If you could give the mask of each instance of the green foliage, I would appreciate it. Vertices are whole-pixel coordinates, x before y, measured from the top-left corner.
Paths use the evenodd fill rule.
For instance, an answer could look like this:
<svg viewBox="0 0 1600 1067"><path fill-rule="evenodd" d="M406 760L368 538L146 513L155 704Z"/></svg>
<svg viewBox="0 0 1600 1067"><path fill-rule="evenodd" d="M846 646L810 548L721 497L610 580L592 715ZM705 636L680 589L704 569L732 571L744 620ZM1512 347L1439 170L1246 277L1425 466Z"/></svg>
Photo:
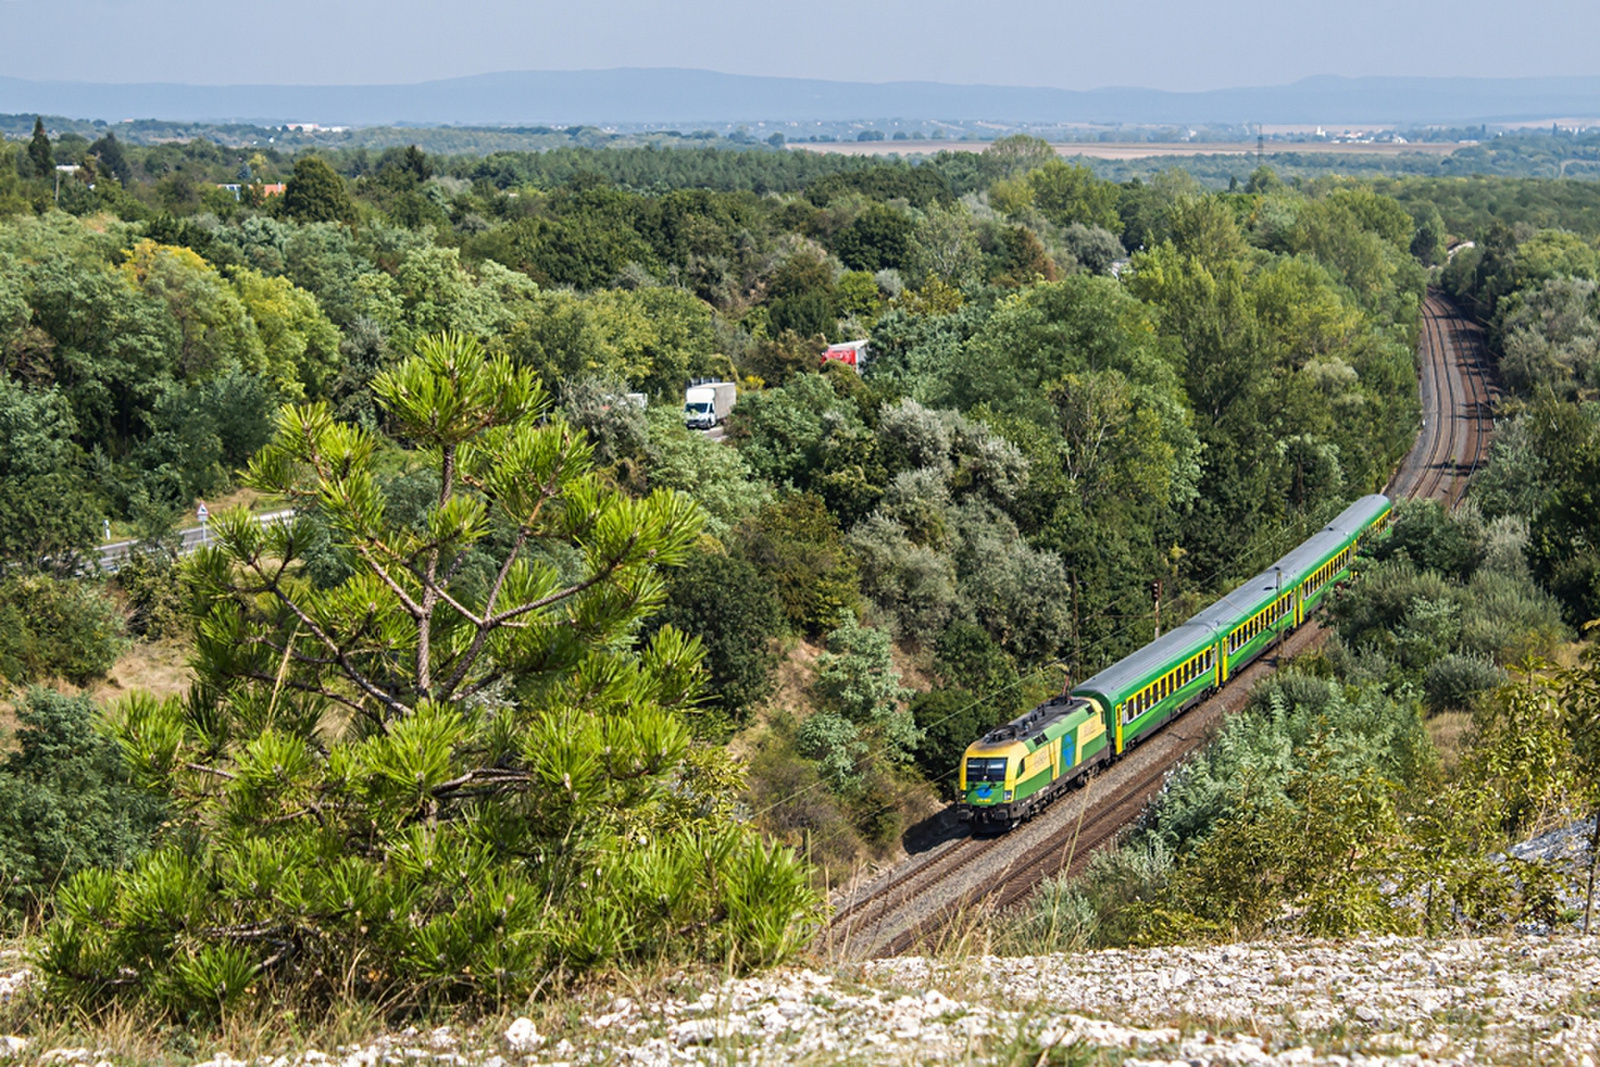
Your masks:
<svg viewBox="0 0 1600 1067"><path fill-rule="evenodd" d="M164 546L140 545L123 560L112 582L122 595L127 613L127 628L132 635L149 641L176 637L186 632L187 621L185 600L175 554Z"/></svg>
<svg viewBox="0 0 1600 1067"><path fill-rule="evenodd" d="M1463 767L1463 782L1486 798L1480 802L1493 827L1510 836L1549 826L1549 820L1560 808L1574 785L1572 754L1564 733L1564 716L1560 696L1553 682L1534 673L1545 665L1532 661L1520 665L1519 675L1496 691L1492 700L1482 702L1474 712L1475 741Z"/></svg>
<svg viewBox="0 0 1600 1067"><path fill-rule="evenodd" d="M1012 661L981 626L958 619L941 634L936 645L935 668L944 686L913 698L911 712L922 737L915 751L915 762L929 780L953 790L959 761L966 747L992 727L1009 719L1025 700L1017 671Z"/></svg>
<svg viewBox="0 0 1600 1067"><path fill-rule="evenodd" d="M38 917L55 888L84 869L125 869L148 847L166 812L159 798L132 786L116 743L96 730L97 709L88 697L68 697L46 689L33 689L19 704L16 746L0 763L0 923L21 916Z"/></svg>
<svg viewBox="0 0 1600 1067"><path fill-rule="evenodd" d="M828 634L827 649L818 659L816 690L820 699L854 723L875 725L881 728L890 759L899 758L915 743L915 730L904 716L903 705L911 692L900 684L900 674L892 664L890 636L881 629L861 625L852 613L846 612L839 627Z"/></svg>
<svg viewBox="0 0 1600 1067"><path fill-rule="evenodd" d="M872 441L857 406L839 392L823 374L801 374L781 388L768 389L741 399L729 429L754 474L776 486L821 495L835 514L851 520L866 512L877 494L868 470L873 465Z"/></svg>
<svg viewBox="0 0 1600 1067"><path fill-rule="evenodd" d="M1506 682L1506 674L1491 661L1483 657L1451 653L1443 656L1428 666L1423 679L1423 704L1430 714L1438 714L1450 710L1470 709L1481 695L1499 687Z"/></svg>
<svg viewBox="0 0 1600 1067"><path fill-rule="evenodd" d="M685 427L679 410L662 405L649 410L647 418L649 439L646 456L646 475L651 485L681 491L694 498L704 511L707 532L724 539L735 526L754 515L771 498L770 488L753 478L742 453Z"/></svg>
<svg viewBox="0 0 1600 1067"><path fill-rule="evenodd" d="M1116 261L1124 257L1125 253L1122 243L1112 231L1096 226L1091 226L1075 222L1067 227L1062 236L1062 244L1082 269L1093 274L1108 273Z"/></svg>
<svg viewBox="0 0 1600 1067"><path fill-rule="evenodd" d="M145 496L171 508L186 510L193 500L212 494L232 481L232 477L270 437L272 400L261 379L238 372L232 372L209 380L187 385L172 384L150 407L150 433L132 456L145 473L140 488Z"/></svg>
<svg viewBox="0 0 1600 1067"><path fill-rule="evenodd" d="M1373 689L1350 693L1334 682L1294 672L1274 676L1252 694L1249 712L1228 722L1217 740L1179 770L1141 831L1075 883L1056 886L1024 921L1024 929L1053 929L1055 937L1104 944L1146 943L1213 937L1257 937L1272 931L1336 937L1363 930L1407 930L1417 919L1391 898L1409 872L1404 831L1407 800L1435 774L1431 748L1414 709Z"/></svg>
<svg viewBox="0 0 1600 1067"><path fill-rule="evenodd" d="M286 184L281 206L284 217L301 222L352 222L355 216L355 209L343 179L326 162L315 156L304 156L296 161L293 172Z"/></svg>
<svg viewBox="0 0 1600 1067"><path fill-rule="evenodd" d="M0 377L0 558L12 567L70 570L83 552L96 540L98 521L84 454L73 440L78 427L64 396L58 389L28 389L11 379Z"/></svg>
<svg viewBox="0 0 1600 1067"><path fill-rule="evenodd" d="M33 132L27 148L27 155L34 178L45 179L52 178L55 164L50 140L41 118L36 116Z"/></svg>
<svg viewBox="0 0 1600 1067"><path fill-rule="evenodd" d="M853 612L845 611L840 626L828 635L826 651L819 657L815 692L823 707L801 724L797 739L801 753L817 761L822 778L840 793L858 792L863 784L869 758L893 765L908 761L922 737L906 704L913 692L901 685L899 672L892 663L890 637L884 630L860 625Z"/></svg>
<svg viewBox="0 0 1600 1067"><path fill-rule="evenodd" d="M61 678L81 686L102 677L111 667L125 646L123 617L112 599L91 581L59 578L39 574L9 578L0 583L0 676L16 685Z"/></svg>
<svg viewBox="0 0 1600 1067"><path fill-rule="evenodd" d="M693 503L668 491L628 499L594 474L587 438L553 416L536 379L459 336L442 335L372 384L392 427L416 448L403 462L435 479L419 523L407 522L374 466L379 442L370 432L333 422L325 405L284 408L275 439L251 462L249 484L295 504L294 523L262 528L241 510L212 518L214 544L186 564L197 616L196 684L186 700L134 697L119 707L113 728L138 779L170 794L186 832L115 879L85 872L62 889L39 964L53 996L88 1006L120 1000L171 1013L214 1012L272 994L317 1005L336 993L399 1006L525 996L552 975L635 958L703 956L742 966L770 962L796 949L813 895L792 853L763 845L728 815L729 778L696 754L680 713L699 696L700 645L667 626L641 647L633 636L665 594L658 568L683 563L700 527ZM347 576L323 587L308 582L301 564L316 512L349 562ZM487 582L468 563L479 548L496 554Z"/></svg>
<svg viewBox="0 0 1600 1067"><path fill-rule="evenodd" d="M1422 671L1449 653L1492 658L1501 663L1510 662L1522 653L1549 647L1563 638L1559 606L1525 577L1485 571L1475 574L1467 584L1453 583L1432 572L1418 570L1411 562L1397 559L1371 566L1333 609L1342 636L1350 647L1375 649L1395 659L1401 667Z"/></svg>
<svg viewBox="0 0 1600 1067"><path fill-rule="evenodd" d="M328 379L340 369L339 334L308 292L298 288L283 277L269 278L241 267L231 277L259 338L262 356L260 364L244 368L271 381L279 398L290 401L323 395Z"/></svg>
<svg viewBox="0 0 1600 1067"><path fill-rule="evenodd" d="M714 343L710 307L687 292L672 289L648 288L637 290L605 290L583 299L570 293L544 293L513 304L506 345L513 358L552 382L591 375L628 383L662 400L676 396L681 404L682 388L691 375L709 370Z"/></svg>
<svg viewBox="0 0 1600 1067"><path fill-rule="evenodd" d="M129 185L133 177L132 169L114 132L108 131L88 146L87 154L98 160L101 170L124 186Z"/></svg>
<svg viewBox="0 0 1600 1067"><path fill-rule="evenodd" d="M741 726L751 709L771 692L771 672L777 661L772 645L784 628L784 614L775 596L763 585L761 573L745 559L709 549L692 553L684 565L670 573L663 606L647 628L669 625L701 642L707 676L707 704L721 712L727 724Z"/></svg>
<svg viewBox="0 0 1600 1067"><path fill-rule="evenodd" d="M1378 560L1397 558L1410 560L1418 569L1433 572L1458 582L1464 582L1479 568L1484 554L1483 533L1474 513L1450 514L1436 501L1401 501L1396 504L1390 530L1385 538L1372 550L1371 555Z"/></svg>
<svg viewBox="0 0 1600 1067"><path fill-rule="evenodd" d="M585 377L565 384L562 406L564 416L575 426L585 430L595 451L595 462L602 467L613 470L630 463L645 449L649 432L646 409L629 398L627 386L622 382L593 377Z"/></svg>
<svg viewBox="0 0 1600 1067"><path fill-rule="evenodd" d="M739 552L752 562L774 591L791 626L807 634L819 634L834 627L859 604L858 570L836 522L819 497L807 494L787 494L765 504L757 514L739 525L732 536Z"/></svg>
<svg viewBox="0 0 1600 1067"><path fill-rule="evenodd" d="M875 272L884 269L903 270L909 268L915 221L905 213L885 204L873 203L835 235L831 246L833 251L846 266L856 270Z"/></svg>
<svg viewBox="0 0 1600 1067"><path fill-rule="evenodd" d="M909 278L920 287L936 281L959 289L973 284L977 281L981 258L976 228L970 214L962 204L956 204L948 207L930 202L912 234L907 266Z"/></svg>
<svg viewBox="0 0 1600 1067"><path fill-rule="evenodd" d="M1117 210L1117 190L1114 185L1098 180L1087 167L1052 158L1026 175L1033 205L1049 220L1064 228L1074 224L1101 228L1115 235L1123 226Z"/></svg>

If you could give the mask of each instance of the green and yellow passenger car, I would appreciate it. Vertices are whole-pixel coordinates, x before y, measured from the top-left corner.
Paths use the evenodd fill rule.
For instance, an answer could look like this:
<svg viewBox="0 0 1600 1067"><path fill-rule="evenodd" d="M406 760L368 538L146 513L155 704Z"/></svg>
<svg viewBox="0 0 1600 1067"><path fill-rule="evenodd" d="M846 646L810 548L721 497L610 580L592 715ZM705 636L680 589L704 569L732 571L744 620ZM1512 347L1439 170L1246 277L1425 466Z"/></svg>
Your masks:
<svg viewBox="0 0 1600 1067"><path fill-rule="evenodd" d="M1393 505L1385 495L1369 495L1358 500L1314 536L1262 572L1183 624L1058 697L995 729L967 748L959 773L962 817L978 827L1006 829L1031 816L1090 769L1122 754L1171 719L1206 698L1315 611L1338 582L1345 578L1361 543L1387 525Z"/></svg>

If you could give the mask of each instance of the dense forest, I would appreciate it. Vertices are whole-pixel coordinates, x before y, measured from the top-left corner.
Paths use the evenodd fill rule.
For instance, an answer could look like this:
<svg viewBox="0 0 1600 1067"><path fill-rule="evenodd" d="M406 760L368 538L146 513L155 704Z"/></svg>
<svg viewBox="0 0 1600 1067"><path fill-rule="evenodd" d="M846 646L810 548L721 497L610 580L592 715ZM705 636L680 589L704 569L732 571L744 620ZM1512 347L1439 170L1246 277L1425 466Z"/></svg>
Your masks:
<svg viewBox="0 0 1600 1067"><path fill-rule="evenodd" d="M0 613L0 673L15 691L16 748L0 769L0 861L8 922L48 918L41 967L71 1002L134 1001L179 1015L277 991L414 1003L521 995L554 977L631 961L695 955L753 966L803 944L821 876L894 851L905 828L947 796L959 752L986 727L1150 640L1160 612L1183 619L1386 480L1419 423L1413 356L1429 276L1488 325L1514 402L1468 513L1408 510L1339 614L1342 641L1305 673L1277 681L1093 883L1058 886L1041 921L1082 943L1260 929L1289 903L1315 932L1395 926L1383 892L1453 877L1432 923L1468 894L1498 836L1580 800L1580 763L1562 764L1513 812L1453 806L1463 821L1421 837L1407 805L1520 769L1482 759L1520 713L1559 735L1552 676L1525 675L1526 696L1494 703L1504 666L1560 646L1600 608L1600 562L1579 551L1600 520L1586 502L1600 435L1590 409L1600 332L1592 185L1495 179L1285 180L1263 166L1222 192L1179 170L1114 184L1026 136L916 164L711 148L578 148L443 159L413 147L307 155L49 137L40 124L29 142L0 144ZM159 643L186 648L195 668L187 696L132 696L103 711L70 692ZM736 380L741 394L722 442L683 427L683 387L704 376ZM260 527L242 509L214 516L215 544L180 563L171 530L203 500L221 497L294 516ZM1328 856L1374 855L1406 827L1413 867L1349 866L1344 895L1309 900ZM1440 761L1423 717L1483 710L1460 776ZM99 576L93 549L110 532L141 543L115 576ZM829 341L870 340L862 371L818 359ZM1294 838L1307 817L1360 840ZM1163 900L1160 923L1118 911L1130 899Z"/></svg>

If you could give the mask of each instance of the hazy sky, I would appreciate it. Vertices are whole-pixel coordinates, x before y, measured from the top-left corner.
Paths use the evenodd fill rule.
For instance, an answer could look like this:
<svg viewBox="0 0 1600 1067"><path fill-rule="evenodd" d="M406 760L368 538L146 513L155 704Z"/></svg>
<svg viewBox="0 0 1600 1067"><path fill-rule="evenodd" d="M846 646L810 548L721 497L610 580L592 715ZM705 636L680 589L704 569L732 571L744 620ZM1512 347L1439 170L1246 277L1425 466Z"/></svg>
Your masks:
<svg viewBox="0 0 1600 1067"><path fill-rule="evenodd" d="M1600 4L1589 0L1034 0L714 0L672 3L650 0L0 0L0 24L5 36L0 75L42 80L301 84L398 83L508 70L670 67L854 81L922 80L1089 89L1115 85L1188 90L1284 83L1315 74L1535 76L1600 74Z"/></svg>

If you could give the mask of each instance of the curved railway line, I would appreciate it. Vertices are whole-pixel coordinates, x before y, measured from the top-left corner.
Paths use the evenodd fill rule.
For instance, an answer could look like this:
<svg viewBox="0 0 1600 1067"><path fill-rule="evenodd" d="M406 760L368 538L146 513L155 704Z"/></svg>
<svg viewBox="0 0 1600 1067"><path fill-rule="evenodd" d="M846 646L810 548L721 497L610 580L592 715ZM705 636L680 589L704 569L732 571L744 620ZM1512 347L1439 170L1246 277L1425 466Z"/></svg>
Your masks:
<svg viewBox="0 0 1600 1067"><path fill-rule="evenodd" d="M833 895L834 913L817 940L816 950L833 958L864 959L936 948L940 942L963 937L976 921L1022 900L1044 880L1062 872L1079 873L1093 852L1114 840L1156 794L1174 765L1203 744L1225 715L1242 707L1255 680L1274 669L1279 658L1317 647L1324 641L1323 626L1314 622L1287 636L1280 648L1256 661L1229 685L1047 808L1038 818L998 837L966 836L952 806L939 816L930 844L894 868ZM1463 496L1468 480L1487 454L1497 393L1490 374L1482 329L1461 316L1449 303L1430 291L1425 301L1419 349L1419 390L1423 419L1414 445L1385 491L1396 499L1433 499L1453 508Z"/></svg>

